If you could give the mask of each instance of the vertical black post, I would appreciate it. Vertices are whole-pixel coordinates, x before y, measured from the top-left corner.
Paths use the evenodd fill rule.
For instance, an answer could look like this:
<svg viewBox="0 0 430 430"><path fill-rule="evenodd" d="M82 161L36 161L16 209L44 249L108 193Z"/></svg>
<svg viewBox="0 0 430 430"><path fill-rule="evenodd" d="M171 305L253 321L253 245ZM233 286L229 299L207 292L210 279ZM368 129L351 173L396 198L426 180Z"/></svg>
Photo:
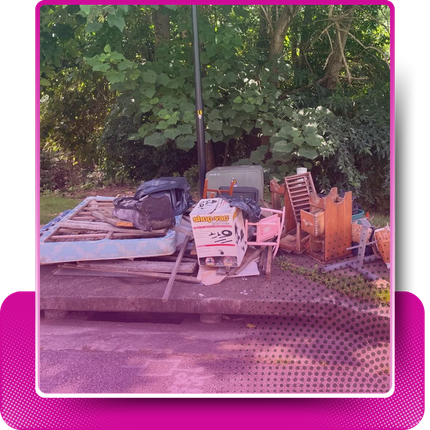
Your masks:
<svg viewBox="0 0 430 430"><path fill-rule="evenodd" d="M202 89L201 84L200 58L199 51L198 23L197 18L197 6L192 4L193 43L194 55L195 92L196 110L197 147L198 153L199 179L200 196L203 197L203 190L206 173L205 135L205 131L203 109Z"/></svg>

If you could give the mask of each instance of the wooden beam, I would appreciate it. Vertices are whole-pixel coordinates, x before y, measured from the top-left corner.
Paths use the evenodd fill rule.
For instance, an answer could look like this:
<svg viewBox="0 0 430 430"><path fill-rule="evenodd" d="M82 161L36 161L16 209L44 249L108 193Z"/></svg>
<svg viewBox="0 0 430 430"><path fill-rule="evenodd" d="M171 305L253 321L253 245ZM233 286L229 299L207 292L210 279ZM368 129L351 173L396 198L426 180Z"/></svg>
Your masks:
<svg viewBox="0 0 430 430"><path fill-rule="evenodd" d="M186 249L189 241L190 240L190 236L186 235L181 249L171 274L167 285L162 298L163 302L165 302L169 299L175 278L178 279L177 276L177 272L178 272L181 261Z"/></svg>

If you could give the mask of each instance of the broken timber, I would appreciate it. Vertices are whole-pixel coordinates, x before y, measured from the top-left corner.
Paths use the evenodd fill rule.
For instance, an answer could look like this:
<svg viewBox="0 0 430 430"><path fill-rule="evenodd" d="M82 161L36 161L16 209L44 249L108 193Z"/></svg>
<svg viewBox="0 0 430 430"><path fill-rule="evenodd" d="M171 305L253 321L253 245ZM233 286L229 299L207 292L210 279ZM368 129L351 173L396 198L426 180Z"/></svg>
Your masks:
<svg viewBox="0 0 430 430"><path fill-rule="evenodd" d="M77 261L122 259L127 258L152 257L172 255L176 249L177 232L171 230L162 230L147 232L128 227L115 226L105 220L115 218L110 215L113 209L113 197L88 197L75 208L51 222L41 230L40 241L40 264L62 263ZM177 226L182 218L178 216L175 219Z"/></svg>

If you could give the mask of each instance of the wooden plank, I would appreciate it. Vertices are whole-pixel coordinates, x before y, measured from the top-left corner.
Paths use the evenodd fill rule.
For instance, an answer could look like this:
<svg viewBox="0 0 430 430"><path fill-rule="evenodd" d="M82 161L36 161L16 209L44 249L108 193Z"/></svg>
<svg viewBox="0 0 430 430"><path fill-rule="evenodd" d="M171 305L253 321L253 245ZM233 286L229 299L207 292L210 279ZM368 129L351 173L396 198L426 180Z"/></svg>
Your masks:
<svg viewBox="0 0 430 430"><path fill-rule="evenodd" d="M77 221L67 220L69 221L59 222L58 225L63 228L75 230L96 231L112 231L116 233L125 233L129 235L145 236L152 237L165 236L167 229L159 230L154 230L150 232L145 232L141 230L118 227L115 227L109 224L102 222L93 222Z"/></svg>
<svg viewBox="0 0 430 430"><path fill-rule="evenodd" d="M243 270L245 268L254 261L263 250L262 246L253 252L247 257L243 260L241 265L239 267L235 267L230 271L229 275L235 275L239 270Z"/></svg>
<svg viewBox="0 0 430 430"><path fill-rule="evenodd" d="M106 268L103 270L108 273L115 273L119 275L124 274L130 275L132 273L133 275L153 278L162 279L169 279L171 275L166 273L144 272L139 272L135 271L131 272L126 270ZM64 268L83 271L86 270L92 272L100 272L100 269L98 269L87 267L82 267L74 264L66 263L59 266L59 267ZM177 275L176 278L177 281L193 283L199 284L200 282L196 277L190 276L181 275Z"/></svg>
<svg viewBox="0 0 430 430"><path fill-rule="evenodd" d="M114 217L110 217L98 211L92 211L91 214L96 218L103 221L116 227L119 227L134 228L134 226L131 222L125 221L119 219Z"/></svg>
<svg viewBox="0 0 430 430"><path fill-rule="evenodd" d="M78 266L98 268L103 271L106 267L115 268L119 268L131 271L144 271L166 273L171 273L174 268L175 264L174 262L153 261L143 260L138 261L122 260L108 260L104 261L78 262ZM178 269L178 273L193 273L197 266L197 262L186 262L182 261Z"/></svg>
<svg viewBox="0 0 430 430"><path fill-rule="evenodd" d="M106 233L95 233L93 234L67 234L55 236L51 236L49 240L59 240L70 239L81 240L89 238L98 238L102 239L106 237Z"/></svg>
<svg viewBox="0 0 430 430"><path fill-rule="evenodd" d="M177 277L177 273L183 256L188 244L190 237L187 235L185 239L171 274L165 290L163 296L162 301L165 302L169 299L173 285L174 282Z"/></svg>

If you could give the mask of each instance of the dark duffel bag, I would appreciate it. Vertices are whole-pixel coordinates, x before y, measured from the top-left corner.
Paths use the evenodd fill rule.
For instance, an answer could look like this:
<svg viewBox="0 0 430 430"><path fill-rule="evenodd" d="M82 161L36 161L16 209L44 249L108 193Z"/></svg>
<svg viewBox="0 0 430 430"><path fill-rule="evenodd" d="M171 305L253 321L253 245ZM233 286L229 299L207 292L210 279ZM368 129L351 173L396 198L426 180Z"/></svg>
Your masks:
<svg viewBox="0 0 430 430"><path fill-rule="evenodd" d="M132 197L119 197L114 200L114 206L113 215L122 220L131 222L134 227L143 231L148 231L172 228L175 224L175 220L169 195L165 193L155 193L157 194L146 195L142 199L138 200Z"/></svg>

